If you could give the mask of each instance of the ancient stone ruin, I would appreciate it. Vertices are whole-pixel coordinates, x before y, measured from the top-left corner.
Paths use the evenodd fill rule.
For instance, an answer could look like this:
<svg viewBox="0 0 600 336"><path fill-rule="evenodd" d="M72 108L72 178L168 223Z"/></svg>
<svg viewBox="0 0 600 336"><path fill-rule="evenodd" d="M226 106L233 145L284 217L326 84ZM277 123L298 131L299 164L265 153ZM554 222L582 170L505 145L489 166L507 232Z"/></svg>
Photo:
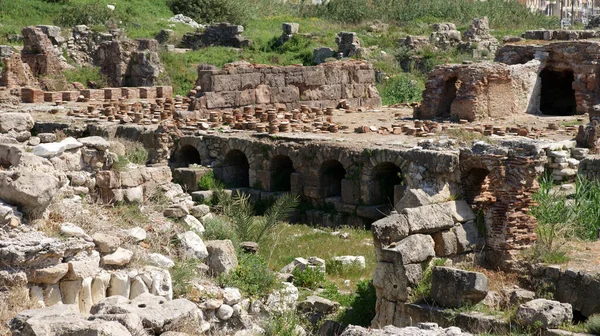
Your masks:
<svg viewBox="0 0 600 336"><path fill-rule="evenodd" d="M197 49L210 46L222 46L238 48L246 47L251 45L252 41L245 38L241 35L244 31L244 27L240 25L234 25L226 23L220 23L212 25L206 27L204 31L187 33L182 38L181 44L184 48Z"/></svg>

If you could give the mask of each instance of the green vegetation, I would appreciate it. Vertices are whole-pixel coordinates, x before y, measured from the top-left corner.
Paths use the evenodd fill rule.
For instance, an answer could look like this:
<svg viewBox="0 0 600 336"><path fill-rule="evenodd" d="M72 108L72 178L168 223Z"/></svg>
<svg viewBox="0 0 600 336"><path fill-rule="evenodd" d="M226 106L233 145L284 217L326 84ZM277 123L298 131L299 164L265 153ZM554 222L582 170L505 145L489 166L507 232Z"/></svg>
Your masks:
<svg viewBox="0 0 600 336"><path fill-rule="evenodd" d="M587 332L594 335L600 335L600 315L596 314L589 317L585 324L585 328L586 332Z"/></svg>
<svg viewBox="0 0 600 336"><path fill-rule="evenodd" d="M306 269L302 270L298 268L294 269L292 273L293 277L293 282L297 287L301 287L311 289L316 289L322 286L325 282L325 276L322 271L316 268L307 267Z"/></svg>
<svg viewBox="0 0 600 336"><path fill-rule="evenodd" d="M356 292L350 295L348 304L344 304L347 308L342 310L336 319L343 324L348 324L359 325L365 327L369 327L372 321L375 316L376 296L375 288L370 280L362 280L357 283L357 288ZM343 303L343 300L338 302Z"/></svg>
<svg viewBox="0 0 600 336"><path fill-rule="evenodd" d="M107 79L99 72L99 68L90 66L83 67L77 67L76 69L63 71L63 73L68 83L77 82L81 83L87 87L89 83L94 83L96 87L103 87L107 85Z"/></svg>
<svg viewBox="0 0 600 336"><path fill-rule="evenodd" d="M406 103L421 101L421 95L425 88L423 81L417 77L409 73L401 73L391 78L383 84L378 87L384 105L390 105L400 103Z"/></svg>
<svg viewBox="0 0 600 336"><path fill-rule="evenodd" d="M431 289L432 283L432 276L433 268L437 266L441 266L445 264L446 259L433 259L429 264L423 272L422 278L417 287L413 289L411 296L411 300L414 302L425 301L430 300Z"/></svg>
<svg viewBox="0 0 600 336"><path fill-rule="evenodd" d="M265 336L299 336L298 327L302 327L303 322L295 311L290 311L288 312L271 314L270 318L263 327Z"/></svg>
<svg viewBox="0 0 600 336"><path fill-rule="evenodd" d="M275 289L278 283L276 276L268 267L264 260L260 256L249 254L238 254L239 266L228 274L222 275L217 279L221 286L226 286L239 288L246 295L256 297L265 296Z"/></svg>
<svg viewBox="0 0 600 336"><path fill-rule="evenodd" d="M198 275L198 267L201 262L202 261L198 259L193 258L186 260L179 261L175 265L171 271L172 276L173 290L174 297L184 297L192 291L193 285L192 283L194 279L196 279Z"/></svg>
<svg viewBox="0 0 600 336"><path fill-rule="evenodd" d="M127 141L125 144L125 158L130 162L134 164L141 165L145 165L148 160L148 152L140 142Z"/></svg>
<svg viewBox="0 0 600 336"><path fill-rule="evenodd" d="M235 24L246 24L250 16L250 2L242 2L234 0L170 0L168 4L173 13L185 13L185 15L192 17L195 21L204 23L221 22L227 22Z"/></svg>
<svg viewBox="0 0 600 336"><path fill-rule="evenodd" d="M237 238L235 238L235 233L231 227L227 220L220 216L216 216L207 220L204 224L205 230L203 234L203 238L207 240L224 240L229 239L233 241L237 241Z"/></svg>
<svg viewBox="0 0 600 336"><path fill-rule="evenodd" d="M211 170L209 171L203 175L201 177L198 182L198 186L200 190L211 190L217 187L218 183L216 179L215 180L214 172Z"/></svg>

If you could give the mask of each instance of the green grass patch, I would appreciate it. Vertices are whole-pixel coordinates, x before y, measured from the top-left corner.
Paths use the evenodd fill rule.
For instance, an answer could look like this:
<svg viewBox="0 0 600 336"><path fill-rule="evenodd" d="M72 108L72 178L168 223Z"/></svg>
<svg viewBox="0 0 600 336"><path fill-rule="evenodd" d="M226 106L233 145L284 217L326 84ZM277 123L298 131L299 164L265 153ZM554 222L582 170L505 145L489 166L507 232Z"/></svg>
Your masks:
<svg viewBox="0 0 600 336"><path fill-rule="evenodd" d="M377 87L381 96L383 105L391 105L401 103L408 103L421 101L423 92L425 88L424 82L419 78L409 73L400 73Z"/></svg>
<svg viewBox="0 0 600 336"><path fill-rule="evenodd" d="M218 283L222 286L235 287L239 289L246 295L254 297L261 297L267 295L277 288L278 282L274 273L268 267L266 263L260 256L249 254L238 254L239 266L228 274L221 275L218 279Z"/></svg>
<svg viewBox="0 0 600 336"><path fill-rule="evenodd" d="M189 259L187 260L178 261L172 269L171 271L173 287L173 294L175 298L184 297L192 291L193 286L193 282L198 276L198 266L203 262L198 259Z"/></svg>
<svg viewBox="0 0 600 336"><path fill-rule="evenodd" d="M294 269L292 273L293 277L293 282L295 286L300 287L311 289L316 289L324 285L325 281L325 277L324 273L320 270L316 268L307 267L306 269L302 270L298 268Z"/></svg>

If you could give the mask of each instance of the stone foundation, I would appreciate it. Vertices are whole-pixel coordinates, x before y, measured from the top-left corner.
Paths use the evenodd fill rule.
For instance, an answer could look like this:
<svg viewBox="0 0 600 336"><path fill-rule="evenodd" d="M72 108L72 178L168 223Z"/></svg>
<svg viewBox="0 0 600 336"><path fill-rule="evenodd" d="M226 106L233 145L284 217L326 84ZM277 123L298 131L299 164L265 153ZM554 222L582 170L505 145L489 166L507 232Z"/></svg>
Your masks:
<svg viewBox="0 0 600 336"><path fill-rule="evenodd" d="M211 67L202 66L198 67L198 79L196 84L200 89L192 106L194 110L232 109L253 105L263 107L284 107L288 109L299 108L301 104L317 107L336 107L343 98L352 106L358 106L376 108L381 106L381 99L375 85L375 71L370 63L356 61L328 63L313 67L295 66L280 67L263 65L252 65L248 63L235 63L227 65L220 71Z"/></svg>

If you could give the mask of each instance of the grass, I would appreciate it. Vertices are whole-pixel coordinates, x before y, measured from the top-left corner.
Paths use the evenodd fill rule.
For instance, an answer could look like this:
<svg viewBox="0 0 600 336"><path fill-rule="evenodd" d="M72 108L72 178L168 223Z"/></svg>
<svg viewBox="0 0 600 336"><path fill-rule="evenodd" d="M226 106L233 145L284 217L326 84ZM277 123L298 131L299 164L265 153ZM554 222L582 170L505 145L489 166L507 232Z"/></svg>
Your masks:
<svg viewBox="0 0 600 336"><path fill-rule="evenodd" d="M470 131L460 128L455 129L447 129L444 134L451 138L455 139L460 142L465 142L471 145L478 141L482 141L490 143L493 141L489 137L482 134L478 132Z"/></svg>
<svg viewBox="0 0 600 336"><path fill-rule="evenodd" d="M30 301L28 287L13 287L8 290L0 290L0 302L3 302L0 306L0 335L10 335L10 331L8 327L8 322L20 312L28 309L39 308L36 303Z"/></svg>
<svg viewBox="0 0 600 336"><path fill-rule="evenodd" d="M589 317L587 322L585 324L585 331L591 334L596 335L600 335L600 315L596 314Z"/></svg>
<svg viewBox="0 0 600 336"><path fill-rule="evenodd" d="M327 273L325 278L341 288L345 288L349 291L353 291L360 280L371 279L376 263L375 255L370 232L364 230L348 229L342 229L341 231L349 234L349 239L343 239L327 230L316 230L306 225L291 225L283 224L275 233L265 239L263 245L271 248L262 248L258 251L265 259L271 269L278 270L290 263L297 257L306 257L316 256L327 261L336 256L351 255L360 255L365 257L366 268L360 272L342 273ZM351 287L344 286L345 280L351 280Z"/></svg>
<svg viewBox="0 0 600 336"><path fill-rule="evenodd" d="M172 269L171 271L173 287L173 294L175 298L185 297L192 292L193 286L193 281L198 278L198 266L202 261L194 258L190 258L190 259L178 261Z"/></svg>
<svg viewBox="0 0 600 336"><path fill-rule="evenodd" d="M418 285L413 289L411 296L411 301L415 302L424 301L429 301L431 292L432 282L432 272L434 267L444 265L446 259L434 259L428 265L423 272L422 278Z"/></svg>
<svg viewBox="0 0 600 336"><path fill-rule="evenodd" d="M276 277L274 272L269 269L266 263L260 256L249 254L239 254L238 257L239 266L227 274L222 274L217 280L219 284L224 287L236 287L246 295L253 297L263 297L267 295L277 288L279 282Z"/></svg>

